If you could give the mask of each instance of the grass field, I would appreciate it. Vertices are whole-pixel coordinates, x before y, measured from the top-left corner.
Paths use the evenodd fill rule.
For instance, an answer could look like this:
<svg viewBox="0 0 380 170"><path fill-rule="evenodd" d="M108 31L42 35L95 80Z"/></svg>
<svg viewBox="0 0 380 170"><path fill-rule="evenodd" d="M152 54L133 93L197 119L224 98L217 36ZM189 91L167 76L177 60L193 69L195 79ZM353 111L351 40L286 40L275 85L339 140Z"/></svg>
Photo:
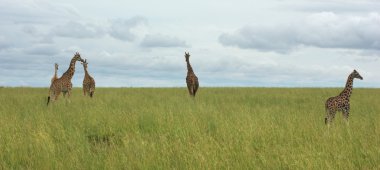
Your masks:
<svg viewBox="0 0 380 170"><path fill-rule="evenodd" d="M195 100L189 97L185 88L98 88L93 99L83 97L81 89L74 89L70 103L62 98L52 105L46 107L47 89L39 88L0 88L0 169L157 169L380 169L380 89L354 89L351 99L351 111L349 124L345 123L339 112L329 129L324 123L324 103L327 98L338 94L343 89L263 88L201 88Z"/></svg>

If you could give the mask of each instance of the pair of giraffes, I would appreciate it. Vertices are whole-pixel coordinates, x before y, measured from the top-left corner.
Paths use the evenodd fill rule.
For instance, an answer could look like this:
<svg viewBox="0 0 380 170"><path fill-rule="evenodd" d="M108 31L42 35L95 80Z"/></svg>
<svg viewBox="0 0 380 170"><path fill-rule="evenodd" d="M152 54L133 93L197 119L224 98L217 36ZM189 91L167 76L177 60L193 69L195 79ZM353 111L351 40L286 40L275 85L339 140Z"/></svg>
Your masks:
<svg viewBox="0 0 380 170"><path fill-rule="evenodd" d="M331 123L334 118L337 111L341 111L347 122L348 120L350 109L350 97L352 93L353 83L354 78L359 78L357 79L363 80L363 78L355 69L348 77L344 90L337 96L332 97L328 98L325 104L326 115L325 120L325 124L327 124ZM186 81L188 89L190 95L194 97L198 89L199 85L198 79L193 70L190 64L189 60L190 54L185 52L185 56L187 65L188 72L187 73Z"/></svg>
<svg viewBox="0 0 380 170"><path fill-rule="evenodd" d="M71 80L74 74L75 70L75 65L76 61L80 61L83 66L85 73L84 79L83 82L83 91L84 95L88 94L92 98L95 90L95 82L93 78L89 74L87 70L87 64L88 66L87 59L83 60L78 52L77 52L71 60L70 63L68 70L59 78L57 76L58 65L59 64L55 63L55 73L52 79L51 80L51 85L49 91L49 95L47 101L47 105L48 105L50 101L54 101L57 100L61 92L62 92L64 97L65 97L67 93L69 98L70 97L72 88L72 84Z"/></svg>

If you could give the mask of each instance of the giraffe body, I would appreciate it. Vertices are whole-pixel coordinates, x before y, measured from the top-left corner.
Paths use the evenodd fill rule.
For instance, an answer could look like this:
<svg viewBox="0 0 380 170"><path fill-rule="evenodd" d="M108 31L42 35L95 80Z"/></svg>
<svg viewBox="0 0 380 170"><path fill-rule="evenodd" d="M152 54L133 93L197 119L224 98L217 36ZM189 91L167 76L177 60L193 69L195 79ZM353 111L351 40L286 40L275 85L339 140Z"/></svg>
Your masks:
<svg viewBox="0 0 380 170"><path fill-rule="evenodd" d="M85 72L85 74L83 82L83 92L85 96L86 94L90 96L90 97L94 97L93 96L95 89L95 82L93 78L93 77L90 76L87 69L88 64L86 60L83 62L82 63L83 67Z"/></svg>
<svg viewBox="0 0 380 170"><path fill-rule="evenodd" d="M338 96L328 98L325 104L326 114L325 120L325 124L331 123L334 118L337 111L341 111L345 119L348 121L349 114L350 110L350 97L352 93L353 83L354 78L357 78L361 80L363 79L361 75L355 70L348 76L348 77L345 88Z"/></svg>
<svg viewBox="0 0 380 170"><path fill-rule="evenodd" d="M79 53L76 53L72 59L71 60L70 65L67 71L59 78L53 81L51 85L49 90L49 94L47 103L48 105L50 101L54 102L53 101L57 100L61 92L63 93L64 97L65 97L67 93L69 98L71 94L72 84L71 80L75 72L75 65L76 61L83 61L81 58Z"/></svg>
<svg viewBox="0 0 380 170"><path fill-rule="evenodd" d="M189 59L190 55L189 53L185 53L185 57L187 65L188 72L187 73L186 81L189 93L191 96L195 97L197 91L199 87L199 82L197 77L193 71L193 70L190 64Z"/></svg>

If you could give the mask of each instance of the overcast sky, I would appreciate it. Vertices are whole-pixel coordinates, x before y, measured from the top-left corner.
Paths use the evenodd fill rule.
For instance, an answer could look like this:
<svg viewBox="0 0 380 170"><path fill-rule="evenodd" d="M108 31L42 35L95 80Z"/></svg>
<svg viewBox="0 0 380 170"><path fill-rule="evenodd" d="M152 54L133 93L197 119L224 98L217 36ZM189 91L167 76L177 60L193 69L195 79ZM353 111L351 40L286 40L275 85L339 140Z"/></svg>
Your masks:
<svg viewBox="0 0 380 170"><path fill-rule="evenodd" d="M185 87L186 67L184 53L189 50L191 64L200 82L200 86L254 86L277 87L343 87L348 75L355 69L363 76L363 80L355 80L354 87L380 87L380 1L368 0L271 0L264 1L252 0L195 0L187 1L169 0L153 1L141 0L137 1L119 0L108 1L88 0L0 0L0 86L21 86L48 87L54 72L54 62L59 64L59 77L67 70L70 60L77 51L88 61L88 71L95 79L97 86L110 87ZM78 61L73 81L74 86L81 87L84 74L82 65Z"/></svg>

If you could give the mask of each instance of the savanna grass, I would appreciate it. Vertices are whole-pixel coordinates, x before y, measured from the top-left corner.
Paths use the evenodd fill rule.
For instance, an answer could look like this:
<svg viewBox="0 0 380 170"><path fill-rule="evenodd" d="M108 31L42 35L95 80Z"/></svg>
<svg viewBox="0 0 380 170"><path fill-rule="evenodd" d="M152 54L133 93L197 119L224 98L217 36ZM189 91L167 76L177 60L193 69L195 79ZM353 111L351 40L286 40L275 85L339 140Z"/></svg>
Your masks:
<svg viewBox="0 0 380 170"><path fill-rule="evenodd" d="M351 112L348 125L339 112L331 126L327 127L324 123L324 103L327 98L338 94L342 89L308 88L201 88L195 99L190 97L185 88L97 88L93 99L83 96L81 89L75 89L69 101L60 96L58 101L46 107L48 89L42 88L0 88L0 169L152 169L380 169L380 89L354 89L351 99Z"/></svg>

